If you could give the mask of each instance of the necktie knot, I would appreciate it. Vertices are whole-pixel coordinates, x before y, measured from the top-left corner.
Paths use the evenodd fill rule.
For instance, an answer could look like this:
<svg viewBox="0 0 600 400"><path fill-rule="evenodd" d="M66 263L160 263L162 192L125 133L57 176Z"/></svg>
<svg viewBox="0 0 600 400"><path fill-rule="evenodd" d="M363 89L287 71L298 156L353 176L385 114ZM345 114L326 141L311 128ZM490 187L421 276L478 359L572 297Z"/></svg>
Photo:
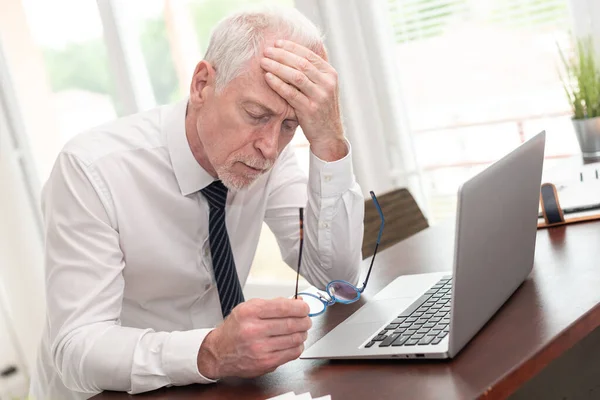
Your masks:
<svg viewBox="0 0 600 400"><path fill-rule="evenodd" d="M228 190L220 180L213 182L209 185L201 190L202 193L207 200L211 208L224 209L226 203Z"/></svg>

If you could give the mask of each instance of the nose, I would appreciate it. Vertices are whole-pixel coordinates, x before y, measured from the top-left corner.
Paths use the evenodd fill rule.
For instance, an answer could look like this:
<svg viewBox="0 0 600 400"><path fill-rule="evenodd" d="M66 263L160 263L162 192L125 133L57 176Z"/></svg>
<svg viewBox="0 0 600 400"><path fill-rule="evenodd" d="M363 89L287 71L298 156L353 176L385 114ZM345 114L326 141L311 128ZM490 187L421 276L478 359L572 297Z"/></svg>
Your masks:
<svg viewBox="0 0 600 400"><path fill-rule="evenodd" d="M255 146L262 154L265 159L272 160L276 158L278 151L279 129L275 126L278 125L273 123L274 127L266 126L261 130L259 138L255 141Z"/></svg>

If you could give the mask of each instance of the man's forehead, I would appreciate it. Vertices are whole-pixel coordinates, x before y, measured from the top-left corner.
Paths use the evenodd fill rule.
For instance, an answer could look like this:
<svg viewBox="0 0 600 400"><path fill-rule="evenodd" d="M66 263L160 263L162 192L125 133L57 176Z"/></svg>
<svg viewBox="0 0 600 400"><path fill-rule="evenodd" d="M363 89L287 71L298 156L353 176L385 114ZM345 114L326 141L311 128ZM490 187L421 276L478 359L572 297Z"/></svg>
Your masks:
<svg viewBox="0 0 600 400"><path fill-rule="evenodd" d="M271 110L276 114L282 114L288 112L291 107L285 100L270 87L266 81L265 72L260 66L258 62L254 61L249 64L248 69L237 78L239 82L231 82L235 84L239 83L242 94L243 102L253 103Z"/></svg>

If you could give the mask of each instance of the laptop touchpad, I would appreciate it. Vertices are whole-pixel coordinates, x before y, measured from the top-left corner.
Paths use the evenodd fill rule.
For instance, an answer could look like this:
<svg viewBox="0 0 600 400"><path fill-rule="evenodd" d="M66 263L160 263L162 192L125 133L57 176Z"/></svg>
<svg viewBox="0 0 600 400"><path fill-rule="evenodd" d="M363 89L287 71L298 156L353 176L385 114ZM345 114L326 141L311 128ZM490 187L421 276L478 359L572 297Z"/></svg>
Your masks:
<svg viewBox="0 0 600 400"><path fill-rule="evenodd" d="M396 313L398 314L411 304L412 298L408 297L400 298L377 300L372 300L367 303L349 318L346 322L351 324L376 322L382 324L386 322Z"/></svg>

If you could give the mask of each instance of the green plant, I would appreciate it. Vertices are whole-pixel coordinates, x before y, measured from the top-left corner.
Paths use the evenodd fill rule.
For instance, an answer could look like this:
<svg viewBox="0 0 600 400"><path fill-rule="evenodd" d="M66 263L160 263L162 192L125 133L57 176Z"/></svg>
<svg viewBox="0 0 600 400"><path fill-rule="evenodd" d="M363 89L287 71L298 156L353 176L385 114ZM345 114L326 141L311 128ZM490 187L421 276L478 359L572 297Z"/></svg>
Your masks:
<svg viewBox="0 0 600 400"><path fill-rule="evenodd" d="M591 118L600 116L600 65L595 53L595 49L591 38L577 40L577 48L574 55L567 58L559 45L559 51L562 62L566 72L566 78L561 73L561 80L573 111L573 119L580 119Z"/></svg>

